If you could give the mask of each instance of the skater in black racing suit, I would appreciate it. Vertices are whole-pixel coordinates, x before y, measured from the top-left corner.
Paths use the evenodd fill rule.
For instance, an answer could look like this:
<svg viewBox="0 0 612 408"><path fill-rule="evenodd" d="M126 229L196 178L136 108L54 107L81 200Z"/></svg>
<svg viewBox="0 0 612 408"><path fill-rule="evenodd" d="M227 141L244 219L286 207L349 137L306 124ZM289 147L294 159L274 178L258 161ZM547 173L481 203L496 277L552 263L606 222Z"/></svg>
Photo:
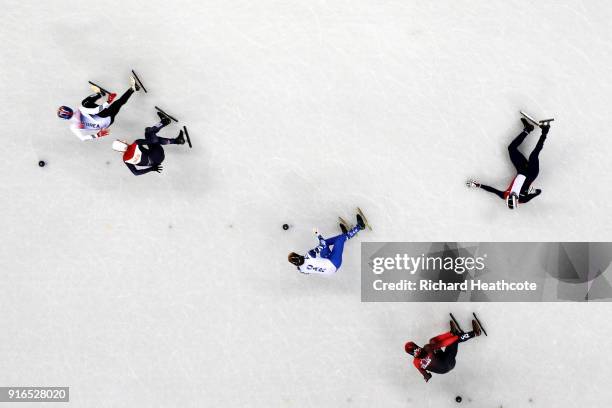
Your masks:
<svg viewBox="0 0 612 408"><path fill-rule="evenodd" d="M161 120L157 125L145 128L145 139L139 139L129 145L125 142L117 140L113 144L113 149L123 153L123 161L133 174L137 176L145 174L152 171L161 172L163 168L161 165L165 158L164 150L162 146L169 144L184 144L185 142L182 129L176 138L164 138L156 135L160 130L169 124L171 120L162 113L158 113ZM136 166L145 167L140 169Z"/></svg>
<svg viewBox="0 0 612 408"><path fill-rule="evenodd" d="M537 188L534 192L530 192L530 187L537 177L539 173L539 155L543 148L550 126L546 125L541 126L542 133L534 149L528 159L517 149L529 133L534 130L534 126L528 122L525 118L521 119L525 129L511 142L508 148L510 159L517 171L517 175L513 179L505 191L499 190L472 180L467 182L468 187L479 188L496 195L505 200L509 209L516 209L519 204L526 203L541 194L542 190Z"/></svg>

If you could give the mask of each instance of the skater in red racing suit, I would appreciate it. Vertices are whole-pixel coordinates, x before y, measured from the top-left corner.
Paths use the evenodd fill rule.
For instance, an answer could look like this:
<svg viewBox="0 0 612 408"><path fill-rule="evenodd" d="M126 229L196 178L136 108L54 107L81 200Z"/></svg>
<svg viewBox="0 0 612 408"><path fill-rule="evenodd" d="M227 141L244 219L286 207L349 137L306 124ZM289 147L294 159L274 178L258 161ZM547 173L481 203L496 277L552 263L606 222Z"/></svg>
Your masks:
<svg viewBox="0 0 612 408"><path fill-rule="evenodd" d="M413 342L409 342L405 344L405 351L414 357L413 364L423 376L427 383L432 376L431 373L442 374L449 372L455 367L455 360L458 350L458 344L478 336L481 334L481 329L478 323L474 320L472 320L473 331L461 334L454 322L450 321L451 331L437 336L431 339L428 344L421 348Z"/></svg>

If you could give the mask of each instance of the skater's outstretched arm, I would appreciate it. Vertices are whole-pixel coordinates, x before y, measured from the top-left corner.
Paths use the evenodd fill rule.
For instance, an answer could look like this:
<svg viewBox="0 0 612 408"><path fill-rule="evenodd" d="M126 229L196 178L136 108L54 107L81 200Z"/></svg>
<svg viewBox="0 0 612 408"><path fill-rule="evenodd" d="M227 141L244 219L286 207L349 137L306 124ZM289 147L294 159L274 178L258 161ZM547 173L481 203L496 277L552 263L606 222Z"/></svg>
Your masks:
<svg viewBox="0 0 612 408"><path fill-rule="evenodd" d="M536 189L534 193L530 193L525 196L526 197L521 197L520 202L521 203L526 203L541 194L542 190L540 189Z"/></svg>
<svg viewBox="0 0 612 408"><path fill-rule="evenodd" d="M96 139L96 135L94 133L93 134L91 129L82 129L77 126L71 124L70 128L73 133L81 140L84 141L89 140Z"/></svg>
<svg viewBox="0 0 612 408"><path fill-rule="evenodd" d="M96 114L107 108L109 105L109 103L105 102L101 105L99 105L95 102L102 96L101 92L87 96L82 102L82 106L80 110L84 113L91 115Z"/></svg>
<svg viewBox="0 0 612 408"><path fill-rule="evenodd" d="M503 199L504 197L504 192L496 189L492 187L482 184L480 184L480 188L488 192L492 193L496 195L500 198Z"/></svg>
<svg viewBox="0 0 612 408"><path fill-rule="evenodd" d="M432 376L433 375L421 367L420 363L420 359L416 358L413 361L413 363L415 367L421 374L427 383L431 378Z"/></svg>
<svg viewBox="0 0 612 408"><path fill-rule="evenodd" d="M130 163L125 163L126 165L135 176L146 174L152 171L157 171L159 174L162 170L162 166L158 165L155 165L147 168L141 169L139 169L134 165Z"/></svg>
<svg viewBox="0 0 612 408"><path fill-rule="evenodd" d="M83 141L95 139L101 137L107 136L109 133L108 129L101 129L97 132L92 129L83 129L73 123L70 127L71 131L81 140Z"/></svg>

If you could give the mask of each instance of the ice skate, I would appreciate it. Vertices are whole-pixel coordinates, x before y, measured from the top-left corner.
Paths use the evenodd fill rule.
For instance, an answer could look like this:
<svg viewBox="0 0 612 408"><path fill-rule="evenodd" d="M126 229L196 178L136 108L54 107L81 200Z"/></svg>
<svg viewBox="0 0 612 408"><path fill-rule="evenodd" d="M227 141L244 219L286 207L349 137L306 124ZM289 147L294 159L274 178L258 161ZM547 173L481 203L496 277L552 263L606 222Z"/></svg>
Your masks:
<svg viewBox="0 0 612 408"><path fill-rule="evenodd" d="M171 123L171 119L164 113L159 111L157 111L157 115L158 115L163 126L166 126L170 124ZM182 131L181 132L182 134Z"/></svg>
<svg viewBox="0 0 612 408"><path fill-rule="evenodd" d="M541 120L539 121L534 118L523 111L519 111L520 114L530 123L535 126L542 127L550 124L550 122L554 121L554 118L547 119Z"/></svg>
<svg viewBox="0 0 612 408"><path fill-rule="evenodd" d="M343 223L339 223L339 226L343 234L347 234L348 233L348 229L347 226Z"/></svg>
<svg viewBox="0 0 612 408"><path fill-rule="evenodd" d="M357 214L356 216L357 222L357 226L358 226L360 230L364 230L366 226L366 224L363 218L360 214Z"/></svg>
<svg viewBox="0 0 612 408"><path fill-rule="evenodd" d="M139 77L133 69L130 71L132 72L132 76L136 82L137 88L136 90L142 89L145 93L147 93L147 89L146 88L142 82Z"/></svg>
<svg viewBox="0 0 612 408"><path fill-rule="evenodd" d="M102 90L96 85L94 85L90 84L90 87L93 92L99 94L103 94Z"/></svg>
<svg viewBox="0 0 612 408"><path fill-rule="evenodd" d="M185 143L185 140L183 131L182 129L179 133L179 134L175 140L177 145L178 144L181 145ZM164 119L167 119L168 123L170 122L170 119L166 118ZM163 119L162 122L163 124Z"/></svg>
<svg viewBox="0 0 612 408"><path fill-rule="evenodd" d="M461 334L461 330L458 327L455 322L451 320L449 323L450 323L450 331L453 335L457 335L457 336Z"/></svg>
<svg viewBox="0 0 612 408"><path fill-rule="evenodd" d="M134 77L135 76L130 76L130 86L133 91L136 92L140 90L140 86L139 85Z"/></svg>
<svg viewBox="0 0 612 408"><path fill-rule="evenodd" d="M103 88L97 84L91 81L87 81L90 85L90 87L94 93L98 93L105 97L106 94L110 94L111 92Z"/></svg>
<svg viewBox="0 0 612 408"><path fill-rule="evenodd" d="M364 213L358 206L356 209L358 215L361 219L362 220L362 224L361 225L358 221L358 225L362 228L359 229L364 229L366 226L371 232L372 230L372 228L368 220L364 214ZM363 223L363 228L362 226Z"/></svg>
<svg viewBox="0 0 612 408"><path fill-rule="evenodd" d="M528 133L529 133L534 130L534 125L533 125L525 118L521 118L521 121L524 127L524 131Z"/></svg>
<svg viewBox="0 0 612 408"><path fill-rule="evenodd" d="M481 334L481 328L479 324L476 320L472 320L472 325L473 331L475 336L480 336Z"/></svg>

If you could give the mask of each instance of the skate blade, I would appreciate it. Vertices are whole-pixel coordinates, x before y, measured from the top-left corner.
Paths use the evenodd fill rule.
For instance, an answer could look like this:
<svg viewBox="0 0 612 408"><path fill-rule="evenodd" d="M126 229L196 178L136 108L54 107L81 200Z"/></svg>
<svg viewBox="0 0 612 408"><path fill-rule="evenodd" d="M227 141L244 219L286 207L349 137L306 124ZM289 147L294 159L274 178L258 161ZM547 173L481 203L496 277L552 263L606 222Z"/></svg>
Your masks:
<svg viewBox="0 0 612 408"><path fill-rule="evenodd" d="M456 319L452 313L449 313L450 316L453 321L459 330L461 335L462 334L466 332L461 328L461 327Z"/></svg>
<svg viewBox="0 0 612 408"><path fill-rule="evenodd" d="M519 111L522 116L534 125L540 127L545 126L550 124L550 122L554 121L554 118L542 120L538 121L529 115L522 111Z"/></svg>
<svg viewBox="0 0 612 408"><path fill-rule="evenodd" d="M535 119L524 112L523 111L519 111L522 116L534 125L536 126L540 126L540 125L539 121L535 120Z"/></svg>
<svg viewBox="0 0 612 408"><path fill-rule="evenodd" d="M155 109L165 115L172 120L178 123L178 120L174 117L169 114L157 106L154 106Z"/></svg>
<svg viewBox="0 0 612 408"><path fill-rule="evenodd" d="M371 231L372 231L372 228L367 218L364 214L362 210L358 207L356 208L357 212L363 219L367 228Z"/></svg>
<svg viewBox="0 0 612 408"><path fill-rule="evenodd" d="M351 230L352 229L352 225L345 220L341 217L338 217L339 222L344 225L347 229L347 230Z"/></svg>
<svg viewBox="0 0 612 408"><path fill-rule="evenodd" d="M131 71L134 77L134 78L137 82L139 86L143 89L145 93L148 93L147 89L145 87L140 79L134 70L132 69Z"/></svg>
<svg viewBox="0 0 612 408"><path fill-rule="evenodd" d="M192 145L190 137L187 129L186 126L183 126L183 128L187 143L188 143L189 148L192 148Z"/></svg>
<svg viewBox="0 0 612 408"><path fill-rule="evenodd" d="M478 318L477 316L473 311L473 315L476 321L480 327L483 334L484 333L488 338L488 335L484 327Z"/></svg>
<svg viewBox="0 0 612 408"><path fill-rule="evenodd" d="M97 88L100 92L101 91L103 96L107 94L110 94L111 92L105 89L91 81L88 81L88 82L92 88L92 90L94 89L93 87ZM94 92L96 92L95 89Z"/></svg>

